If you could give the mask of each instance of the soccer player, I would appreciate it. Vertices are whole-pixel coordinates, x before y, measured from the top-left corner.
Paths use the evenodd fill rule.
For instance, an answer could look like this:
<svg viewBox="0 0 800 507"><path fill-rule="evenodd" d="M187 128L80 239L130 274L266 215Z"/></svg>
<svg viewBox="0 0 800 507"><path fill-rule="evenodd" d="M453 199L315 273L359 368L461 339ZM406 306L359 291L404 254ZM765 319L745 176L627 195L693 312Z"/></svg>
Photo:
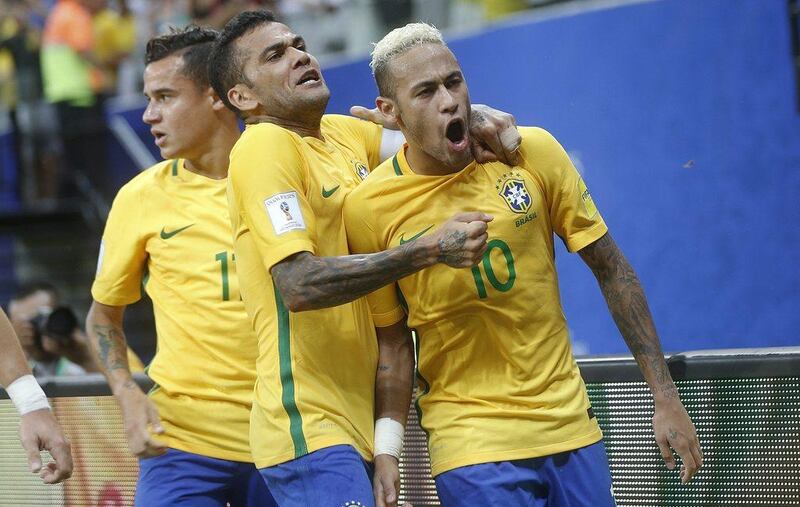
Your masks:
<svg viewBox="0 0 800 507"><path fill-rule="evenodd" d="M31 373L17 337L4 311L0 308L0 348L3 352L0 356L0 386L5 388L21 416L19 433L22 445L26 452L31 473L38 473L44 482L48 484L58 483L71 477L73 466L70 445L51 411L45 394ZM41 449L47 450L55 460L43 466L40 454Z"/></svg>
<svg viewBox="0 0 800 507"><path fill-rule="evenodd" d="M476 163L468 150L469 93L459 65L435 28L425 24L411 24L391 32L374 47L371 65L379 88L378 108L401 127L408 144L373 172L346 200L343 213L352 253L368 253L392 248L411 236L422 238L466 202L480 202L482 211L493 216L487 250L480 264L469 270L450 270L433 265L367 297L377 326L390 325L405 318L397 288L408 307L408 325L416 329L419 349L418 380L422 390L418 403L421 425L427 433L432 469L443 506L463 505L614 506L610 472L599 429L571 350L566 322L561 308L554 257L553 234L559 235L571 252L577 252L594 273L612 315L651 389L655 404L653 424L657 442L668 468L675 467L670 445L683 457L682 481L687 482L702 463L702 455L694 427L681 402L666 365L644 293L633 270L613 240L586 187L564 150L550 134L540 128L522 128L521 164Z"/></svg>
<svg viewBox="0 0 800 507"><path fill-rule="evenodd" d="M240 134L237 120L214 93L208 82L207 62L216 31L193 27L149 40L147 45L144 90L148 103L142 119L149 125L164 160L135 177L119 191L106 224L92 294L94 299L86 325L122 412L130 450L141 459L135 504L144 507L181 505L226 506L269 506L275 503L254 467L249 444L249 418L255 374L256 341L240 298L225 193L229 152ZM132 379L126 355L123 316L126 306L140 300L142 285L153 301L157 338L157 352L147 372L156 384L147 396Z"/></svg>
<svg viewBox="0 0 800 507"><path fill-rule="evenodd" d="M228 196L242 297L259 340L258 375L251 426L253 458L279 505L375 505L369 476L375 440L376 489L380 501L396 502L398 444L410 399L413 356L409 333L402 322L385 328L377 338L365 301L358 298L381 286L439 261L455 267L471 267L484 251L487 216L481 213L458 214L434 233L390 251L370 256L349 256L341 215L343 197L361 182L379 161L381 127L348 117L323 114L330 96L316 60L307 52L303 39L264 11L243 12L228 23L215 44L210 66L212 83L219 96L246 121L247 127L231 153ZM383 463L393 463L394 476L383 475Z"/></svg>

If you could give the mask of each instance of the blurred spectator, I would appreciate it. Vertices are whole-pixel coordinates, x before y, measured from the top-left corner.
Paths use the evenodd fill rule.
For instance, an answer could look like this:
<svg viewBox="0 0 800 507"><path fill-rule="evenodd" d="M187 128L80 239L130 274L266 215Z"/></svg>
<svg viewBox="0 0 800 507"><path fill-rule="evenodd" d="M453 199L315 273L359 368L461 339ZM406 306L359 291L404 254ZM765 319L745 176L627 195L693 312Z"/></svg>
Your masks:
<svg viewBox="0 0 800 507"><path fill-rule="evenodd" d="M21 170L21 190L24 201L29 204L56 198L57 184L59 147L56 138L54 109L42 100L42 85L39 61L39 53L41 38L39 3L20 0L1 0L0 5L0 53L7 56L11 72L7 96L3 102L9 110L12 126L15 133L15 155Z"/></svg>
<svg viewBox="0 0 800 507"><path fill-rule="evenodd" d="M34 282L22 286L9 303L8 308L8 315L35 377L79 375L101 371L93 359L86 334L81 330L78 319L71 308L60 305L59 296L55 287L45 282ZM129 348L128 356L131 372L141 372L144 368L140 359Z"/></svg>
<svg viewBox="0 0 800 507"><path fill-rule="evenodd" d="M508 16L514 13L527 9L530 6L526 0L477 0L482 4L483 10L484 18L490 21L497 20Z"/></svg>
<svg viewBox="0 0 800 507"><path fill-rule="evenodd" d="M277 0L190 0L189 11L191 17L194 23L203 26L210 26L214 28L220 29L234 16L240 12L248 10L266 9L276 11L279 3Z"/></svg>
<svg viewBox="0 0 800 507"><path fill-rule="evenodd" d="M102 73L102 79L96 92L104 97L115 95L117 91L117 75L121 62L134 51L136 44L136 21L129 8L126 0L116 0L116 9L107 6L93 16L94 46L94 55Z"/></svg>
<svg viewBox="0 0 800 507"><path fill-rule="evenodd" d="M100 86L102 78L94 51L95 47L92 16L102 10L105 5L104 0L58 0L48 16L45 24L41 54L41 64L45 99L56 106L67 174L62 174L62 196L77 197L79 193L98 207L106 207L101 195L110 195L114 191L108 187L105 168L106 162L105 121L101 104L97 99L95 92Z"/></svg>
<svg viewBox="0 0 800 507"><path fill-rule="evenodd" d="M349 20L345 8L346 0L282 0L274 3L277 16L290 26L295 33L302 34L311 52L317 57L323 57L327 54L340 52L346 49L348 32L347 28Z"/></svg>
<svg viewBox="0 0 800 507"><path fill-rule="evenodd" d="M169 32L171 27L181 27L191 23L191 18L189 15L189 0L163 0L156 2L151 2L147 5L149 9L148 14L150 28L149 33L145 34L144 38L140 37L140 41L143 43L151 37L160 34L164 34Z"/></svg>
<svg viewBox="0 0 800 507"><path fill-rule="evenodd" d="M86 336L79 328L77 319L68 307L59 307L59 299L55 286L42 282L37 282L22 287L9 303L8 314L35 377L79 375L99 370L92 358Z"/></svg>

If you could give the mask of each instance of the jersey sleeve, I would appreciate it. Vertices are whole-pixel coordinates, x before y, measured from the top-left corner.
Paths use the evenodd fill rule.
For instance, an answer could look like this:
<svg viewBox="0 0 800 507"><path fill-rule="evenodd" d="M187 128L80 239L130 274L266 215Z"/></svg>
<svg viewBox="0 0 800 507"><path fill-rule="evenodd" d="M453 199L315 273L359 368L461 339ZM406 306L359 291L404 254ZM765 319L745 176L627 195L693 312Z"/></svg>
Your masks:
<svg viewBox="0 0 800 507"><path fill-rule="evenodd" d="M542 186L547 200L546 205L554 232L562 239L570 252L576 252L603 236L608 230L602 217L597 209L583 180L564 149L553 136L542 128L521 128L523 140L521 150L524 164Z"/></svg>
<svg viewBox="0 0 800 507"><path fill-rule="evenodd" d="M314 213L307 199L308 185L308 172L305 160L290 133L276 126L265 124L251 127L252 132L246 131L231 153L229 172L228 197L232 218L237 214L239 223L234 232L238 234L244 228L249 229L266 269L270 270L273 266L290 255L303 251L316 253Z"/></svg>
<svg viewBox="0 0 800 507"><path fill-rule="evenodd" d="M378 252L385 250L375 226L368 222L369 210L359 196L351 193L345 200L343 208L343 217L347 234L349 249L352 254L366 254ZM394 282L367 295L367 299L375 327L388 327L402 320L406 316L397 295L398 291Z"/></svg>
<svg viewBox="0 0 800 507"><path fill-rule="evenodd" d="M142 279L145 273L148 255L146 249L147 238L140 229L140 224L144 223L143 214L146 207L142 205L140 192L134 188L127 186L120 190L112 205L106 224L101 242L96 275L91 291L94 300L102 304L113 306L125 306L140 300Z"/></svg>
<svg viewBox="0 0 800 507"><path fill-rule="evenodd" d="M372 170L380 164L381 160L381 143L383 132L383 127L377 124L371 122L348 116L340 115L326 115L324 119L328 124L345 133L359 145L363 146L366 152L369 169Z"/></svg>

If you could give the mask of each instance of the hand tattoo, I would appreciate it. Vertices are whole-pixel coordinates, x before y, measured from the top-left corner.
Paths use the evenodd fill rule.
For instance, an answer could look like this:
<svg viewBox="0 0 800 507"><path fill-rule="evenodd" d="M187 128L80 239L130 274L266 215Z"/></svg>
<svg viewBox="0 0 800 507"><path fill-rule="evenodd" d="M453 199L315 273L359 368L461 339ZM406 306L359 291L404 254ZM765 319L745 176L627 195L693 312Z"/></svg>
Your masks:
<svg viewBox="0 0 800 507"><path fill-rule="evenodd" d="M439 239L438 244L440 252L438 261L454 267L458 267L463 262L464 256L463 248L467 237L465 232L459 231L453 231L446 234L443 238Z"/></svg>

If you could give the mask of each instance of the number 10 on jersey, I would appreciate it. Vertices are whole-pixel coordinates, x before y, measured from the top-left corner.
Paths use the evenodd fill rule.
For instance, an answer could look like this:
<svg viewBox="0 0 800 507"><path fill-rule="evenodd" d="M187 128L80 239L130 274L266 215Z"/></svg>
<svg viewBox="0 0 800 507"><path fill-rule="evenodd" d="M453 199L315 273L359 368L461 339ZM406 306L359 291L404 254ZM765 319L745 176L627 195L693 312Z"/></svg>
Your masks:
<svg viewBox="0 0 800 507"><path fill-rule="evenodd" d="M487 249L484 254L481 262L486 278L493 288L501 292L508 292L513 286L516 279L516 274L513 255L508 244L499 239L493 239L488 242ZM494 249L498 249L502 252L507 268L508 278L505 282L501 282L495 274L491 259L491 254ZM487 291L483 275L479 266L475 266L471 268L477 291L480 299L488 298Z"/></svg>

